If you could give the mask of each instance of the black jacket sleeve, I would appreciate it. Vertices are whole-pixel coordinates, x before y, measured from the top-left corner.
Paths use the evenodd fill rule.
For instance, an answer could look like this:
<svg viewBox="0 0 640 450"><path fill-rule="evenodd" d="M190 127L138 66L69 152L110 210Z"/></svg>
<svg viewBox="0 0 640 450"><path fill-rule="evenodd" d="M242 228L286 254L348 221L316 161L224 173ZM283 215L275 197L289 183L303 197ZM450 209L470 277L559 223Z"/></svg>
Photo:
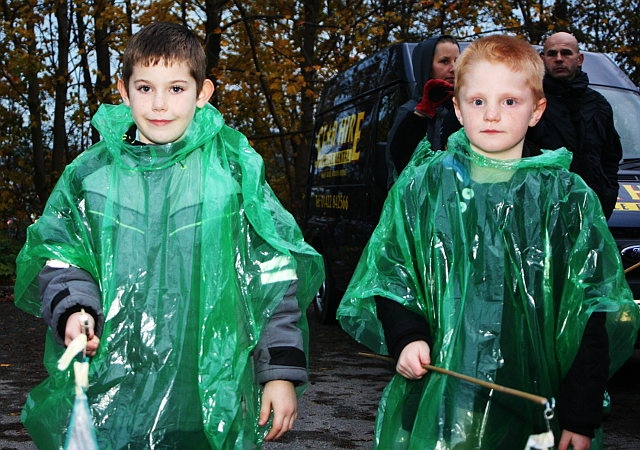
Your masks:
<svg viewBox="0 0 640 450"><path fill-rule="evenodd" d="M397 131L389 136L389 141L388 145L392 161L398 174L406 167L417 146L427 133L429 122L431 119L419 116L410 111L398 125Z"/></svg>
<svg viewBox="0 0 640 450"><path fill-rule="evenodd" d="M606 313L593 313L588 322L578 352L570 369L562 382L557 404L558 418L561 428L583 435L593 437L594 430L601 425L604 394L608 377L610 359L608 338L605 326Z"/></svg>
<svg viewBox="0 0 640 450"><path fill-rule="evenodd" d="M427 342L430 347L432 346L431 330L424 318L394 301L383 297L376 296L377 315L382 325L388 349L392 357L397 361L402 351L406 345L414 341L423 340Z"/></svg>

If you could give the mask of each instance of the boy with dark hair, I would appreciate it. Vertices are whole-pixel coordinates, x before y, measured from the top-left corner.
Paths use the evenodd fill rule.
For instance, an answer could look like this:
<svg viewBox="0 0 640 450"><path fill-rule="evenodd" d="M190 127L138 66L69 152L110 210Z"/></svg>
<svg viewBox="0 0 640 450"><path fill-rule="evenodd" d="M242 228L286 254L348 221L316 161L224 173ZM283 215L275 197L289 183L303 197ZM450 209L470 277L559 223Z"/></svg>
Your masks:
<svg viewBox="0 0 640 450"><path fill-rule="evenodd" d="M70 414L73 382L68 372L58 372L54 366L66 346L83 331L80 319L83 310L90 316L86 350L91 359L87 394L100 449L210 448L219 449L254 448L289 431L296 419L297 395L307 380L308 329L304 313L323 277L321 258L303 239L295 220L282 206L264 179L264 163L242 134L226 126L220 113L207 102L215 89L205 73L205 54L194 33L177 24L157 23L143 29L132 38L123 56L123 78L117 82L124 105L102 105L92 122L104 139L69 164L51 195L42 217L29 230L27 241L17 260L16 305L34 314L41 314L50 327L44 360L51 375L30 393L22 418L39 449L61 449Z"/></svg>
<svg viewBox="0 0 640 450"><path fill-rule="evenodd" d="M395 376L385 390L377 414L374 449L524 449L531 436L544 436L550 427L560 450L588 450L600 424L606 378L632 353L638 327L638 311L626 281L617 249L592 190L577 176L567 171L572 155L563 149L526 157L524 140L527 129L538 121L546 105L541 83L545 68L530 44L509 36L491 36L472 43L457 60L454 105L463 129L450 137L447 151L433 153L424 141L389 194L383 213L338 310L338 320L348 333L377 352L391 354L397 362ZM557 414L550 419L539 404L424 369L431 365L557 401Z"/></svg>

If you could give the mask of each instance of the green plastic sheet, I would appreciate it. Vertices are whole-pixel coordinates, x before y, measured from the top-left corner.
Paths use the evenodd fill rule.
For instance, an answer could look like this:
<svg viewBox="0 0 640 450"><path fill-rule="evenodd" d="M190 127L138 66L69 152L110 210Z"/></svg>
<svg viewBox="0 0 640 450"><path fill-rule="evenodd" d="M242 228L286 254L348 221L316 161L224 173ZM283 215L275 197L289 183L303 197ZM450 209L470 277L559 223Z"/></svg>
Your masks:
<svg viewBox="0 0 640 450"><path fill-rule="evenodd" d="M257 425L261 387L256 384L251 354L265 326L293 279L298 278L297 297L303 316L298 325L308 346L308 328L304 312L324 277L322 259L305 241L293 217L284 209L264 179L264 163L242 134L226 126L220 112L209 105L199 110L182 140L161 146L131 146L121 140L133 122L128 106L102 105L92 122L104 139L79 156L65 170L50 198L42 216L28 231L28 240L17 260L16 304L30 313L39 314L38 273L49 258L73 264L89 272L99 284L106 321L97 356L91 359L87 396L101 450L128 448L242 449L259 447L267 429ZM22 418L39 449L61 449L73 404L73 381L68 372L56 374L55 363L64 350L48 336L44 361L51 375L29 394Z"/></svg>
<svg viewBox="0 0 640 450"><path fill-rule="evenodd" d="M425 318L433 333L432 365L551 399L557 395L560 382L570 368L591 312L607 312L607 327L610 341L612 373L631 355L638 328L638 311L626 281L618 252L595 195L580 178L567 171L572 155L564 149L543 152L541 156L505 161L489 160L471 150L463 129L450 137L448 151L431 152L425 139L390 192L379 223L366 248L338 310L338 320L349 334L376 352L387 354L382 327L376 315L375 295L396 301ZM410 381L396 374L383 393L375 427L375 449L523 449L529 436L548 430L541 405L442 374L429 373L420 381ZM558 443L559 431L556 417L550 422Z"/></svg>

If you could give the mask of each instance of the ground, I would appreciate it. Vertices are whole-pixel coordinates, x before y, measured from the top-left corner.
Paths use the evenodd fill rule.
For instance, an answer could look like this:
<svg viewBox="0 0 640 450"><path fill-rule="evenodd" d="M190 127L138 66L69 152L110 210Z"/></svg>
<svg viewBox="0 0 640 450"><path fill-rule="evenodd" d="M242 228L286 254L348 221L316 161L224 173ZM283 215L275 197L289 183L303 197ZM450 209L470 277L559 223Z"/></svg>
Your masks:
<svg viewBox="0 0 640 450"><path fill-rule="evenodd" d="M265 445L263 450L371 449L373 428L378 401L384 387L393 373L393 367L386 362L360 356L358 352L367 350L357 344L336 325L331 326L316 324L310 311L311 320L310 371L310 383L299 405L298 420L293 430L278 442ZM10 289L0 288L0 450L31 450L35 448L20 421L20 414L28 391L45 377L42 358L45 329L40 320L16 309ZM614 407L604 423L605 437L604 450L640 450L640 431L638 424L640 413L640 351L611 379L610 390Z"/></svg>

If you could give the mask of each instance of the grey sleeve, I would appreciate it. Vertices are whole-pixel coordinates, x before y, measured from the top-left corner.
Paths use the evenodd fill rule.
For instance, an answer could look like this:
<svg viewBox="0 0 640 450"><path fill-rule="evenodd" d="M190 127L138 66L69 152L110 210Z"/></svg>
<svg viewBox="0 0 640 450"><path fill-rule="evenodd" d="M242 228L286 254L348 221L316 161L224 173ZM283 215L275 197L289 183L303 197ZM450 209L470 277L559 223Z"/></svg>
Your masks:
<svg viewBox="0 0 640 450"><path fill-rule="evenodd" d="M302 314L296 297L297 281L293 279L285 295L275 311L262 334L254 353L254 357L257 379L260 385L273 380L288 380L297 385L308 382L307 363L303 345L302 333L297 324Z"/></svg>
<svg viewBox="0 0 640 450"><path fill-rule="evenodd" d="M100 336L104 325L104 317L101 304L101 297L98 285L88 272L76 267L56 261L49 261L41 271L39 275L40 295L42 300L41 313L46 324L52 329L55 341L64 346L64 331L69 315L82 309L93 316L95 320L95 334Z"/></svg>

